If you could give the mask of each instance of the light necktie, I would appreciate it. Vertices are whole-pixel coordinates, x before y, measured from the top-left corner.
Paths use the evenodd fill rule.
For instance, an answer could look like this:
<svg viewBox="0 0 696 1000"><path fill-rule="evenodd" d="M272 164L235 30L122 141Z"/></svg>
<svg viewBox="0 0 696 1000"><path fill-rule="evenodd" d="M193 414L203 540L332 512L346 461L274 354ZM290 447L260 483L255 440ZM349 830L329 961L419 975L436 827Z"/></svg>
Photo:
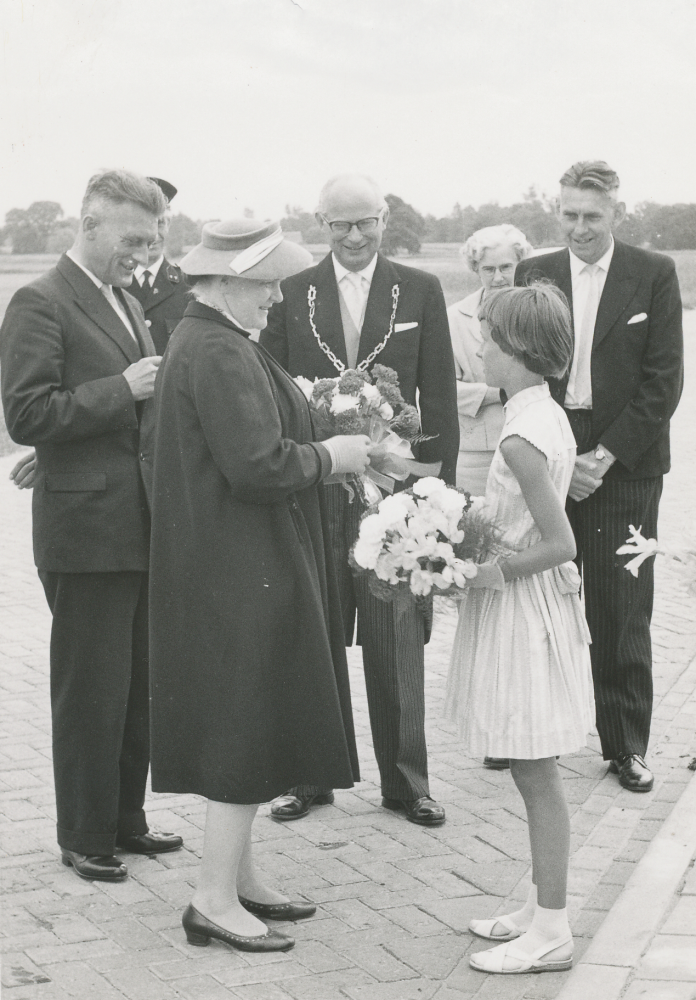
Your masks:
<svg viewBox="0 0 696 1000"><path fill-rule="evenodd" d="M581 407L592 407L591 358L595 326L600 297L599 293L598 268L597 264L587 264L581 273L586 274L588 283L587 294L581 322L580 335L577 339L575 379L573 389L573 394L576 404Z"/></svg>
<svg viewBox="0 0 696 1000"><path fill-rule="evenodd" d="M123 309L120 305L115 295L111 286L106 284L101 284L100 290L123 324L135 342L138 343L137 337Z"/></svg>
<svg viewBox="0 0 696 1000"><path fill-rule="evenodd" d="M363 276L353 272L348 272L344 277L342 281L342 291L346 305L358 331L361 330L363 318L363 306L364 302L363 291Z"/></svg>

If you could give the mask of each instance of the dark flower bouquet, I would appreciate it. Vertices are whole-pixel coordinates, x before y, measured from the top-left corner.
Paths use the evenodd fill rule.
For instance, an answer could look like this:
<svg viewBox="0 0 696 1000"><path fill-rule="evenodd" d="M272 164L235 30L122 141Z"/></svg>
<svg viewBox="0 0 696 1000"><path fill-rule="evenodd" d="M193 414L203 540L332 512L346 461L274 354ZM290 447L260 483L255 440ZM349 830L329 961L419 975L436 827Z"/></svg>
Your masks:
<svg viewBox="0 0 696 1000"><path fill-rule="evenodd" d="M340 434L367 434L374 443L369 466L364 475L331 477L324 482L341 481L351 493L354 486L367 507L383 498L380 489L392 494L396 481L405 481L409 475L434 476L439 472L441 463L421 463L415 460L411 445L429 438L421 434L419 413L416 408L406 403L401 394L396 372L387 366L375 364L371 373L349 369L337 378L318 379L313 382L301 376L294 378L309 401L315 433L319 441Z"/></svg>

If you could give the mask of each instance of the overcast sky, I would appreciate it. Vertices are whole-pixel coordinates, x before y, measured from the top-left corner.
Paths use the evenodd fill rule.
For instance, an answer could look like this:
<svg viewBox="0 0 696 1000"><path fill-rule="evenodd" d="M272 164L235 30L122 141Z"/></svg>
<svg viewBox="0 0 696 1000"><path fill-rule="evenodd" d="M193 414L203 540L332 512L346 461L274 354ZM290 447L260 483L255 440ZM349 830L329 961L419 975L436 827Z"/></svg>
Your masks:
<svg viewBox="0 0 696 1000"><path fill-rule="evenodd" d="M170 179L181 190L173 207L195 218L229 217L250 206L260 216L279 216L287 203L313 210L321 183L334 173L352 170L370 173L387 192L396 193L424 213L447 214L455 204L511 203L532 184L552 195L562 172L576 159L605 158L619 172L628 206L643 200L696 202L696 0L107 0L2 0L3 79L0 214L36 200L58 200L67 214L77 214L86 179L101 167L124 167Z"/></svg>

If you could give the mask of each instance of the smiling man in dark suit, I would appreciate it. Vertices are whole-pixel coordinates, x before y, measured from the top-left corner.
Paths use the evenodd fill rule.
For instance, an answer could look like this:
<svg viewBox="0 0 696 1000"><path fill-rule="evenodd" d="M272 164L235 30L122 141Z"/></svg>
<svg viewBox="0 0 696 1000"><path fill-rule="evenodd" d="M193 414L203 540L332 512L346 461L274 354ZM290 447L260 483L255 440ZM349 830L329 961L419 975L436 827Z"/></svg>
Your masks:
<svg viewBox="0 0 696 1000"><path fill-rule="evenodd" d="M577 441L578 453L567 506L582 567L586 612L592 638L591 651L599 732L603 754L624 787L640 792L652 789L653 777L645 762L652 712L652 671L650 627L653 599L653 565L646 562L634 580L615 551L627 538L629 525L642 526L644 535L655 538L663 475L670 470L669 421L679 401L683 382L682 310L677 276L672 258L621 243L611 233L625 216L625 206L618 200L619 176L603 161L585 161L574 164L561 178L559 220L569 249L529 259L518 265L515 284L525 284L532 278L547 277L564 291L572 308L575 348L570 372L561 380L550 379L552 395L566 410Z"/></svg>
<svg viewBox="0 0 696 1000"><path fill-rule="evenodd" d="M159 361L137 302L122 290L130 285L136 263L145 261L166 203L158 187L146 179L118 170L95 175L87 185L76 242L54 268L12 296L0 334L3 403L9 433L16 442L36 447L38 472L33 495L34 556L53 616L50 653L53 748L58 840L64 862L83 878L113 881L125 878L128 870L114 855L115 848L145 854L178 849L182 838L149 832L143 808L149 761L148 678L148 571L150 522L143 474L150 403Z"/></svg>
<svg viewBox="0 0 696 1000"><path fill-rule="evenodd" d="M171 223L171 201L177 193L177 188L166 180L154 177L149 177L161 190L166 200L166 210L158 221L158 235L149 248L147 261L136 266L132 282L127 290L140 302L145 314L145 321L158 354L162 355L173 331L181 320L187 304L190 300L189 287L180 268L166 259L164 255L165 242Z"/></svg>
<svg viewBox="0 0 696 1000"><path fill-rule="evenodd" d="M454 484L459 438L454 365L445 304L439 281L429 273L391 262L378 253L388 218L388 205L374 182L361 175L334 177L323 189L316 217L333 251L320 264L282 282L283 301L272 308L260 341L293 376L333 378L349 367L369 371L375 361L396 370L404 399L420 408L423 434L433 437L419 446L420 461L442 461L441 477ZM361 509L340 484L324 487L341 596L347 645L352 643L357 615L375 753L380 771L384 807L403 811L411 822L435 826L445 822L445 810L429 796L424 722L424 618L415 607L397 615L395 605L379 601L369 591L363 578L352 578L347 555L357 535ZM333 791L309 786L292 790L272 804L272 815L280 821L306 816L310 805L333 801Z"/></svg>

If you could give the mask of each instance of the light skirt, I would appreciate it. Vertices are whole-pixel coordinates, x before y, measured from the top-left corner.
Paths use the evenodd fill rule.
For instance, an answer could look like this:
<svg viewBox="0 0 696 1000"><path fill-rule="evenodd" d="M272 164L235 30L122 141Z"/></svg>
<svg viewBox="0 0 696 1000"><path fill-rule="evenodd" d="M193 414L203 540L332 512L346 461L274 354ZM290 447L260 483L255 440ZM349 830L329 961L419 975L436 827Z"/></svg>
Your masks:
<svg viewBox="0 0 696 1000"><path fill-rule="evenodd" d="M589 633L576 588L569 593L571 573L561 567L528 577L519 578L508 583L503 591L482 589L467 591L461 601L446 690L445 717L459 727L461 737L472 755L536 759L574 752L585 745L587 734L594 730L595 712L589 650Z"/></svg>
<svg viewBox="0 0 696 1000"><path fill-rule="evenodd" d="M485 496L489 469L495 452L491 451L459 451L456 470L456 485L466 490L474 496Z"/></svg>

